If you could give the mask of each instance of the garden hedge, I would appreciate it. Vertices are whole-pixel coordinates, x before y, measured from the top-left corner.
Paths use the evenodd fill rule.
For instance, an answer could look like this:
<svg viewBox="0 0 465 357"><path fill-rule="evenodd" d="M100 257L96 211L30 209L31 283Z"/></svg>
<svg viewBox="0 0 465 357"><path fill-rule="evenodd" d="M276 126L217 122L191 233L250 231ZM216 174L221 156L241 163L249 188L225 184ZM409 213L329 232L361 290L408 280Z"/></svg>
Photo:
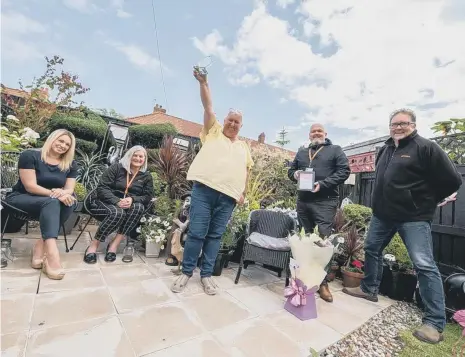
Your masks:
<svg viewBox="0 0 465 357"><path fill-rule="evenodd" d="M69 130L78 138L93 142L102 141L107 129L107 124L102 118L96 115L89 115L86 118L83 113L77 112L72 112L68 113L57 113L53 115L48 124L49 132L63 128Z"/></svg>
<svg viewBox="0 0 465 357"><path fill-rule="evenodd" d="M76 138L76 148L89 155L90 156L97 150L98 146L95 142L88 141L78 138Z"/></svg>
<svg viewBox="0 0 465 357"><path fill-rule="evenodd" d="M173 125L169 123L159 124L135 125L129 127L130 147L135 145L139 145L143 146L148 149L152 149L159 148L165 135L177 135L177 130Z"/></svg>

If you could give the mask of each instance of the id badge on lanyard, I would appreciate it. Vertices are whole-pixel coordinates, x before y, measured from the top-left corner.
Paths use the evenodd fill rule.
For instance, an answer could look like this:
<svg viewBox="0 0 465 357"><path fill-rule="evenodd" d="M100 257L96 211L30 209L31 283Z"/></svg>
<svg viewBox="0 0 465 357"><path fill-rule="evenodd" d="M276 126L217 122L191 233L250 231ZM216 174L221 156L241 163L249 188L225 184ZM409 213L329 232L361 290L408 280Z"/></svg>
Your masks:
<svg viewBox="0 0 465 357"><path fill-rule="evenodd" d="M126 198L128 193L129 188L133 182L137 175L138 171L137 170L134 174L134 175L130 181L129 178L129 171L127 174L127 179L126 183L127 182L124 194L124 197L122 198Z"/></svg>

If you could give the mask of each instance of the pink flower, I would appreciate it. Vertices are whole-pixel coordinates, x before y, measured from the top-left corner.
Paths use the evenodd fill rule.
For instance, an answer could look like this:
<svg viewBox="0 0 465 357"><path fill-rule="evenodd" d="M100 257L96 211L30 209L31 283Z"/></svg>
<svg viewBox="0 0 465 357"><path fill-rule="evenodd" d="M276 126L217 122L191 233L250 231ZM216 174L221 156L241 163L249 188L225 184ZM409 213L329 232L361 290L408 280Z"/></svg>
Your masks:
<svg viewBox="0 0 465 357"><path fill-rule="evenodd" d="M352 263L353 266L359 269L362 269L363 265L359 260L354 260Z"/></svg>

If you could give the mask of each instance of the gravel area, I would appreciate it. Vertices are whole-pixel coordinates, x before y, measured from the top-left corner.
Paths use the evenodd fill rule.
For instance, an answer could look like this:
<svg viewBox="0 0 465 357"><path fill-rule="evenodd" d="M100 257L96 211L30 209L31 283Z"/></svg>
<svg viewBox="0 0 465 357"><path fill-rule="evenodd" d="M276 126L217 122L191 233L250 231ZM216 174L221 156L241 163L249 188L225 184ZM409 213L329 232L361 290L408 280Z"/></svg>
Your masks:
<svg viewBox="0 0 465 357"><path fill-rule="evenodd" d="M326 349L322 356L331 357L392 357L397 356L403 347L403 343L398 336L399 331L411 328L420 324L421 322L422 313L415 305L403 302L398 302L376 315L359 328L342 340Z"/></svg>

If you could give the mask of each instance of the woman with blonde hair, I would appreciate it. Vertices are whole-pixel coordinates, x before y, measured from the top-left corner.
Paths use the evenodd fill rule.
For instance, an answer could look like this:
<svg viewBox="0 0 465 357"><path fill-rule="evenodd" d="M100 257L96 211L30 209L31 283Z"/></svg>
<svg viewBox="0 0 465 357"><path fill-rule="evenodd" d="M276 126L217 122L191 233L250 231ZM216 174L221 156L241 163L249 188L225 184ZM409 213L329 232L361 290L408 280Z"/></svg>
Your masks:
<svg viewBox="0 0 465 357"><path fill-rule="evenodd" d="M130 148L119 162L110 166L102 176L97 188L97 198L95 204L96 208L91 210L93 215L105 216L96 233L94 239L84 253L84 263L93 264L97 262L96 252L100 243L105 241L108 235L116 231L117 235L107 246L105 257L105 262L112 262L116 260L116 252L119 244L137 225L153 197L153 180L151 175L147 170L147 152L141 145Z"/></svg>
<svg viewBox="0 0 465 357"><path fill-rule="evenodd" d="M34 149L25 150L20 154L18 163L19 179L12 191L6 198L6 202L19 209L39 218L40 228L42 239L37 240L32 252L32 267L36 269L42 268L45 274L51 279L59 280L63 278L65 274L60 262L59 252L56 241L61 226L73 212L75 203L74 190L77 173L77 165L74 160L76 139L72 133L64 129L58 129L50 134L40 150Z"/></svg>

